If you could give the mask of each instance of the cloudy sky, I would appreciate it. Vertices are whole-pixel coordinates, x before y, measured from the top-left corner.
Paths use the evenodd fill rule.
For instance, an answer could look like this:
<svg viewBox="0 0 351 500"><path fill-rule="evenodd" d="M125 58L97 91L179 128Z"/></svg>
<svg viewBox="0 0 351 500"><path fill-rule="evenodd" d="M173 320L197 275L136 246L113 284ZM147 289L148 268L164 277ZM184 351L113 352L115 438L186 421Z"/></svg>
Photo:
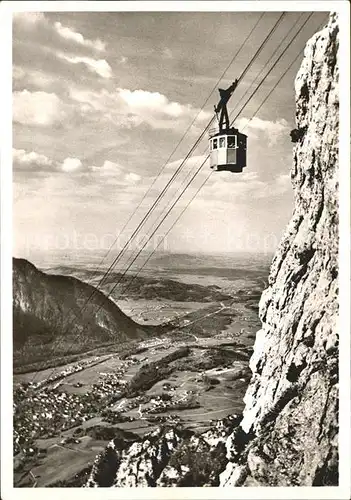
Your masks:
<svg viewBox="0 0 351 500"><path fill-rule="evenodd" d="M13 144L14 254L36 261L49 260L58 254L64 260L80 253L96 254L109 247L138 205L152 183L157 180L129 225L118 240L114 254L124 242L184 157L213 114L213 107L218 101L217 90L208 98L224 70L259 17L260 13L170 13L156 12L102 13L47 12L15 14L13 22ZM292 193L289 176L292 154L289 132L294 126L294 80L306 42L326 17L326 13L316 13L235 123L248 134L248 166L243 174L214 173L167 237L166 243L168 250L180 252L198 251L213 252L244 250L273 251L292 212ZM240 100L301 13L289 12L230 100L229 111L239 110ZM249 41L222 79L221 86L229 85L239 75L279 16L278 12L265 14ZM205 157L207 141L200 144L142 233L143 238L156 223L157 217L177 195L187 176ZM163 234L208 174L209 166L205 164L201 173L158 235ZM283 72L299 52L300 57L256 116L248 121ZM185 131L196 116L196 121L169 160ZM168 159L168 163L162 175L156 177ZM299 26L307 16L305 12L299 20Z"/></svg>

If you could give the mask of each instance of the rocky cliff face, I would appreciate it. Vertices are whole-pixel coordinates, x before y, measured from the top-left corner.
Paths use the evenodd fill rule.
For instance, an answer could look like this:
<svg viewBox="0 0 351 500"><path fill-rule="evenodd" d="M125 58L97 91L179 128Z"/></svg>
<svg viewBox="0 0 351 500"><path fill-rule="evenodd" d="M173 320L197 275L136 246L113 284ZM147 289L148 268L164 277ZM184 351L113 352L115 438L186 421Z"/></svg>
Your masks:
<svg viewBox="0 0 351 500"><path fill-rule="evenodd" d="M106 296L89 285L73 277L57 275L49 275L40 271L32 264L24 259L13 259L13 326L14 360L15 367L41 361L46 361L51 357L74 352L78 353L105 342L121 342L133 339L144 338L152 331L146 327L142 327L128 317Z"/></svg>
<svg viewBox="0 0 351 500"><path fill-rule="evenodd" d="M176 427L162 427L132 442L116 438L110 442L105 451L97 456L85 487L164 487L219 486L219 474L226 465L225 444L229 436L240 420L237 415L233 415L211 427L207 432L197 435L192 431Z"/></svg>
<svg viewBox="0 0 351 500"><path fill-rule="evenodd" d="M295 197L294 213L272 263L269 284L260 301L262 328L257 334L253 356L250 363L252 378L245 397L245 408L242 420L235 418L222 422L201 436L184 435L177 429L161 429L131 445L113 441L105 452L97 458L87 486L283 486L337 485L338 479L337 435L338 431L338 190L338 134L339 116L338 87L338 27L336 15L331 15L328 25L309 40L295 83L296 99L296 129L291 136L295 140L293 166L291 175Z"/></svg>
<svg viewBox="0 0 351 500"><path fill-rule="evenodd" d="M260 317L263 327L257 334L254 352L250 364L253 375L245 397L245 407L241 429L252 436L249 443L242 451L234 435L227 442L227 456L229 463L221 477L221 485L226 486L243 485L247 486L264 485L280 486L337 484L338 478L337 436L338 430L338 337L337 329L338 311L338 138L339 116L338 81L338 24L336 15L331 15L328 25L309 40L305 49L304 58L295 81L296 103L296 142L291 176L295 197L294 213L272 263L268 287L263 294L260 303Z"/></svg>

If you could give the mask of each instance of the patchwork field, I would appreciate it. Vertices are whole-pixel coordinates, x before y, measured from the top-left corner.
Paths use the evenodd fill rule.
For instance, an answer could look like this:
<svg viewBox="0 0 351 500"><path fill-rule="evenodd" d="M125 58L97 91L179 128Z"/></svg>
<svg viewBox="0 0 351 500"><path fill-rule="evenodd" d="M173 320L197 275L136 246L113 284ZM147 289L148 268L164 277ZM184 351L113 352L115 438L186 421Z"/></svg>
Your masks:
<svg viewBox="0 0 351 500"><path fill-rule="evenodd" d="M16 486L79 486L83 485L98 454L110 440L118 436L123 440L133 440L165 423L178 425L200 433L209 428L213 421L235 414L240 414L243 408L243 397L251 375L248 365L256 332L260 326L257 314L257 304L264 284L263 271L245 280L240 274L237 279L184 273L178 276L186 286L194 286L187 281L201 281L204 288L216 282L216 291L222 300L197 301L135 298L119 301L118 305L127 314L140 323L168 325L164 333L149 339L115 345L111 344L99 347L81 355L71 362L44 370L14 375L14 480Z"/></svg>

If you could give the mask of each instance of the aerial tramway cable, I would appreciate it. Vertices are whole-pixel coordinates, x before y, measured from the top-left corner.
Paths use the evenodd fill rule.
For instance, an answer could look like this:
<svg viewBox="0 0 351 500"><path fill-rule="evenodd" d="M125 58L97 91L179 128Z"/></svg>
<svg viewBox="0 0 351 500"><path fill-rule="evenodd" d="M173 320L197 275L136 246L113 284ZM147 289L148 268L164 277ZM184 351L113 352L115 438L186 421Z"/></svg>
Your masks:
<svg viewBox="0 0 351 500"><path fill-rule="evenodd" d="M175 178L179 173L181 169L199 144L214 120L213 116L191 149L182 161L160 194L129 239L117 256L111 265L109 269L105 274L107 276L117 263L121 255L126 249L129 243L142 227L157 204L162 198ZM261 52L263 48L283 19L286 13L284 11L275 23L258 48L255 53L238 78L238 84L250 68ZM235 59L240 50L239 49L232 61ZM101 285L105 278L104 276L101 281ZM230 64L226 70L230 67Z"/></svg>
<svg viewBox="0 0 351 500"><path fill-rule="evenodd" d="M265 14L266 13L262 13L227 66L221 76L204 103L202 107L184 134L165 164L160 171L157 178L161 175L168 162L194 123L215 90L217 86L247 42ZM203 132L199 137L196 142L182 162L175 173L167 184L146 215L141 223L140 223L130 239L135 235L145 221L149 214L157 204L159 200L186 161L190 156L201 140L214 119L212 118L205 128ZM82 312L108 275L111 270L115 267L116 261L121 255L122 250L114 260L112 264L104 274L103 277L85 302L80 312ZM100 266L107 256L117 240L143 202L147 195L150 191L155 182L153 182L149 188L138 206L126 223L107 253L103 258L99 265ZM260 51L283 18L286 13L282 13L267 36L265 38L255 55L254 58L256 58ZM97 270L92 274L96 275ZM250 65L251 65L254 59L253 58Z"/></svg>
<svg viewBox="0 0 351 500"><path fill-rule="evenodd" d="M289 42L276 60L270 68L267 73L261 80L256 88L250 96L245 102L242 106L239 111L236 115L233 121L234 122L239 116L256 93L262 85L268 76L276 66L284 55L292 43L300 33L310 19L312 17L313 13L311 13L300 27L298 30Z"/></svg>
<svg viewBox="0 0 351 500"><path fill-rule="evenodd" d="M285 41L297 25L302 17L303 17L303 13L301 13L295 22L290 29L286 34L269 58L261 70L256 76L255 78L250 85L241 98L242 99L244 99L254 85L258 79L262 74L266 68L268 64L273 58L279 50L281 46ZM233 111L233 113L235 113L238 107L238 105L236 105Z"/></svg>
<svg viewBox="0 0 351 500"><path fill-rule="evenodd" d="M122 290L121 294L124 294L137 276L138 276L164 239L174 227L195 197L205 184L213 172L210 172L193 196L181 212L176 219L168 229L153 251L149 254L147 258L143 264L139 269L135 275L133 275L129 283L126 288ZM272 88L258 107L248 121L244 128L245 129L251 121L257 114L272 94L282 80L293 66L300 56L300 51L293 60L284 71ZM294 40L301 30L307 23L311 16L310 14L295 36L290 42L289 46L293 40ZM301 15L294 25L295 27L297 23L301 18ZM326 23L324 22L320 25L319 29ZM201 166L207 161L207 157L206 159ZM273 56L277 51L276 51L271 55ZM285 52L288 47L284 50L284 54ZM290 32L293 30L289 30L289 34ZM286 38L284 36L284 41ZM267 61L266 65L269 63ZM274 66L272 66L271 71ZM238 117L236 116L234 120Z"/></svg>
<svg viewBox="0 0 351 500"><path fill-rule="evenodd" d="M264 71L267 65L273 58L278 51L280 47L285 41L297 25L304 13L301 13L295 22L280 42L280 43L275 50L271 55L265 65L261 70L256 76L254 80L241 98L242 100L246 96L254 84ZM240 80L245 75L249 68L247 67L244 71L240 76ZM261 46L256 52L253 57L257 57L257 55L261 52L262 48ZM169 205L161 212L161 217L165 212ZM255 24L257 25L260 20ZM134 255L130 258L133 259ZM222 79L223 73L220 79ZM226 68L228 69L230 65ZM214 92L212 91L211 95ZM234 111L235 113L236 107ZM187 178L184 180L187 180L188 176ZM252 30L253 31L254 27ZM128 261L127 264L128 266Z"/></svg>
<svg viewBox="0 0 351 500"><path fill-rule="evenodd" d="M135 275L133 275L131 279L126 288L122 290L121 294L124 294L146 265L150 259L164 239L169 233L180 219L191 203L205 184L213 172L211 171L202 183L193 196L177 217L176 219L168 229L153 251L149 254L147 258L143 264L139 269ZM250 122L257 114L272 94L282 80L293 66L300 56L302 54L299 52L293 60L284 71L275 84L258 107L248 121L244 128L247 127ZM324 21L319 27L319 30L325 23ZM205 317L205 316L199 318L199 321ZM309 20L307 18L306 22ZM179 327L175 328L178 329Z"/></svg>
<svg viewBox="0 0 351 500"><path fill-rule="evenodd" d="M141 206L147 196L164 171L170 160L184 139L206 105L220 82L239 54L264 16L263 12L250 31L237 51L232 58L208 96L193 120L188 127L178 143L169 156L166 161L149 187L143 196L142 199L127 221L102 260L100 266L116 243L119 238ZM113 262L104 274L97 286L98 287L102 285L110 270L114 267L116 262L123 255L125 248L122 249ZM131 239L133 238L134 232L130 238ZM153 203L157 205L157 200ZM128 239L127 245L128 247L129 240ZM138 226L135 231L140 227ZM145 217L147 217L147 213Z"/></svg>
<svg viewBox="0 0 351 500"><path fill-rule="evenodd" d="M244 104L239 112L234 119L234 122L239 115L249 102L279 61L295 38L300 32L311 16L311 14L286 47L261 81L259 85L255 91L251 95ZM198 174L208 158L208 156L192 176L192 177L175 201L167 212L165 216L157 226L150 236L149 240L153 236L174 207ZM122 276L123 277L130 268L145 247L147 243L146 242L126 270ZM113 292L120 282L121 278L113 287L108 294L107 297L110 297ZM95 313L96 314L101 310L102 306L101 304L97 309Z"/></svg>
<svg viewBox="0 0 351 500"><path fill-rule="evenodd" d="M197 170L175 201L157 226L152 232L148 239L142 247L138 252L112 289L109 291L108 297L109 297L122 280L137 258L150 240L154 235L156 231L167 217L172 209L201 169L204 164L208 159L209 155L208 154L205 160ZM246 101L237 114L232 122L233 123L239 116L243 110L251 100L256 93L262 85L271 72L276 66L292 43L307 23L311 17L313 13L311 13L307 18L275 61L266 74L259 83L257 87Z"/></svg>
<svg viewBox="0 0 351 500"><path fill-rule="evenodd" d="M266 96L254 113L250 118L243 128L243 130L245 129L252 120L257 114L272 94L282 80L298 59L300 55L300 52L299 52L280 77L270 91ZM322 29L320 28L325 24L325 20L324 22L320 24L318 29ZM306 24L306 23L309 19L308 18L304 24Z"/></svg>
<svg viewBox="0 0 351 500"><path fill-rule="evenodd" d="M251 95L247 100L237 115L234 119L235 120L246 106L253 96L261 86L263 82L274 68L286 51L296 37L300 32L310 18L312 14L311 14L301 27L275 62L262 80L257 88ZM168 211L166 215L161 221L153 232L150 238L152 237L163 222L163 221L174 207L195 178L198 174L204 164L207 160L207 157L205 160L197 170L182 192L177 198ZM186 206L185 208L176 220L168 231L169 232L187 208ZM190 201L187 206L188 206L205 183L209 175L195 194L195 195ZM116 287L118 285L116 283L112 290L109 292L108 297L109 297ZM144 247L143 247L135 258L131 264L132 265ZM97 310L95 314L100 310L102 306L100 306ZM147 260L144 264L144 266L151 256L151 254ZM208 127L204 130L206 131ZM142 270L140 268L139 272Z"/></svg>
<svg viewBox="0 0 351 500"><path fill-rule="evenodd" d="M189 206L196 197L200 191L207 182L210 177L213 173L211 170L194 194L180 213L170 227L162 237L162 239L158 243L154 249L148 256L143 264L138 270L136 274L132 276L132 277L126 288L122 290L121 295L122 295L126 292L133 282L144 268L147 263L148 262L169 233L180 219ZM202 167L204 165L201 165L201 169Z"/></svg>

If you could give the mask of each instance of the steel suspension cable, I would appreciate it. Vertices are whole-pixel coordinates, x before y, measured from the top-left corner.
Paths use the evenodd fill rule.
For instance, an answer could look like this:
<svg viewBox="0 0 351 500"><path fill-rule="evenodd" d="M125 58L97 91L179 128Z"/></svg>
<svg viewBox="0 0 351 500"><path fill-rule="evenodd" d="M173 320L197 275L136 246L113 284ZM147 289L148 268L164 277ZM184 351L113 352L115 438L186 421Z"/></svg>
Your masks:
<svg viewBox="0 0 351 500"><path fill-rule="evenodd" d="M140 273L161 244L179 220L195 198L206 183L213 173L211 170L208 175L201 184L200 186L177 217L160 241L158 243L153 251L149 255L143 264L132 278L125 289L122 290L121 295L125 294L125 293Z"/></svg>
<svg viewBox="0 0 351 500"><path fill-rule="evenodd" d="M255 94L272 71L276 66L292 43L296 38L302 30L312 16L313 14L312 12L292 38L289 43L284 49L280 55L260 82L258 86L245 103L232 121L232 125L250 101ZM209 157L209 154L207 156L200 166L198 168L184 189L177 198L172 205L164 218L158 225L155 229L150 236L150 240L160 226L182 196L185 191L189 186L198 174L205 163ZM188 207L191 204L189 203L181 213L174 223L169 229L166 234L159 243L160 244L164 238L170 231ZM130 268L145 246L146 246L147 242L140 250L137 255L133 260L130 266ZM117 282L106 297L110 297L113 292L118 284ZM212 171L207 177L204 182L200 188L203 186L210 176ZM152 252L148 257L147 261L144 264L149 260L154 252ZM100 310L102 306L97 309L96 314ZM144 266L142 266L138 273L140 273ZM300 52L294 61L294 63L300 54ZM286 75L287 69L285 73Z"/></svg>
<svg viewBox="0 0 351 500"><path fill-rule="evenodd" d="M111 246L103 260L106 258L122 233L125 229L135 214L142 205L142 204L153 187L166 168L170 160L180 145L206 105L220 82L239 54L264 16L265 13L262 13L249 33L246 37L241 45L225 69L203 104L193 120L186 130L182 137L176 146L171 153L153 181L143 196L142 200L140 202L137 207L133 212L131 216L121 230ZM110 265L109 269L105 273L105 274L99 282L98 287L102 285L105 278L113 266L114 265ZM120 255L118 255L114 261L114 262L122 256L122 250Z"/></svg>
<svg viewBox="0 0 351 500"><path fill-rule="evenodd" d="M202 168L205 162L203 162L198 168L186 185L185 187L172 204L168 211L167 212L166 216L161 220L157 226L153 231L149 237L149 238L138 252L136 256L134 258L124 274L125 275L145 247L146 245L154 235L170 212L171 212L180 199L198 174ZM113 292L116 288L120 282L120 279L113 287L107 296L108 297L110 297ZM99 308L96 313L101 309L102 305ZM206 182L207 180L209 178L206 178Z"/></svg>
<svg viewBox="0 0 351 500"><path fill-rule="evenodd" d="M300 33L312 16L313 12L307 17L307 18L289 42L276 60L270 68L266 75L263 77L254 91L245 102L235 117L234 120L235 121L251 100L256 93L260 88L261 87L268 76L276 66L285 54L288 49Z"/></svg>
<svg viewBox="0 0 351 500"><path fill-rule="evenodd" d="M306 24L310 18L312 14L311 13L284 49L280 55L271 67L268 72L260 82L258 86L255 90L247 100L244 105L236 116L233 121L235 121L253 97L264 82L270 73L278 63L286 52L286 51L291 44L296 38ZM147 241L138 252L136 256L132 258L132 261L110 292L110 294L114 291L115 287L119 285L123 278L137 258L155 232L153 231L150 237ZM268 62L272 59L277 52L276 49L266 64L263 69L267 66ZM291 32L292 27L284 38L281 43L283 43ZM202 165L206 162L209 156L208 155ZM294 22L293 29L297 24L297 22ZM160 226L158 224L157 228ZM298 20L300 20L300 16ZM256 54L259 52L258 50ZM262 73L262 69L260 73Z"/></svg>
<svg viewBox="0 0 351 500"><path fill-rule="evenodd" d="M193 175L190 180L180 194L172 204L170 208L165 216L153 231L149 237L148 241L144 244L120 278L110 291L106 297L110 297L113 292L121 281L132 265L145 247L149 240L153 237L157 230L161 225L170 212L174 207L182 196L186 190L200 171L202 167L209 157L208 154L203 162ZM234 119L233 122L235 121L256 93L271 72L283 56L290 45L293 42L312 15L314 13L311 13L303 24L280 55L260 82L258 86L248 99L246 101ZM96 314L102 307L102 305L98 308ZM282 19L283 15L281 15L278 21ZM265 40L266 42L268 38L268 34ZM255 55L259 52L257 51ZM270 33L272 33L272 29Z"/></svg>

